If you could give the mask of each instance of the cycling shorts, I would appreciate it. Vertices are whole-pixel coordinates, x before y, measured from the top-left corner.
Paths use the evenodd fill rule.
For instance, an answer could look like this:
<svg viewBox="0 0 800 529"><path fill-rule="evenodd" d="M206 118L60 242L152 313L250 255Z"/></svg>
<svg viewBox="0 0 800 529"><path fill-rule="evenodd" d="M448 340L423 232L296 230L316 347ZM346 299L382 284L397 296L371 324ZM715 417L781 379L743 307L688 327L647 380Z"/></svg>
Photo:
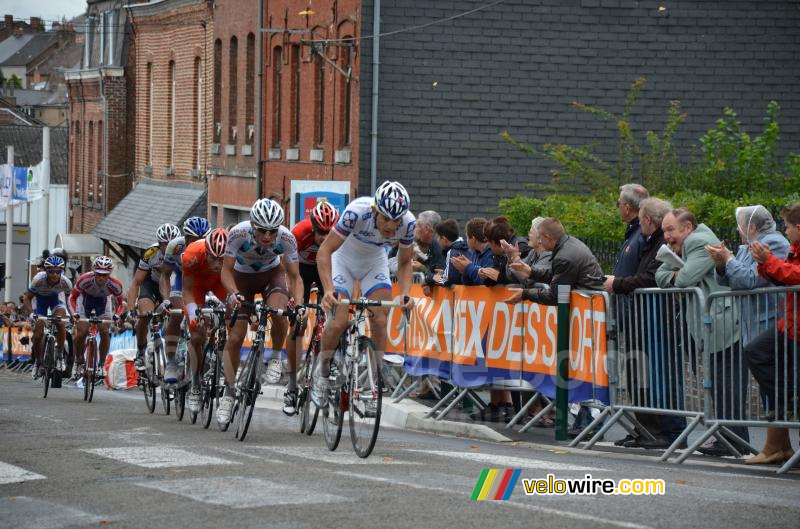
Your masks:
<svg viewBox="0 0 800 529"><path fill-rule="evenodd" d="M286 273L282 264L265 272L253 273L244 273L234 270L233 274L236 286L240 294L245 297L245 302L253 304L256 294L261 294L264 301L266 302L272 294L283 294L288 298L289 294L287 284ZM244 306L240 308L238 319L246 318L254 312L251 307Z"/></svg>
<svg viewBox="0 0 800 529"><path fill-rule="evenodd" d="M66 310L66 305L60 293L55 293L47 295L34 295L33 308L36 315L43 316L48 316L48 308L53 314L57 309L62 309Z"/></svg>
<svg viewBox="0 0 800 529"><path fill-rule="evenodd" d="M377 252L369 259L365 259L363 255L342 252L341 248L332 254L331 264L332 268L332 278L334 289L338 292L344 294L347 298L351 298L354 290L354 282L359 281L363 297L368 297L377 290L384 289L392 290L388 264L388 259L385 252Z"/></svg>

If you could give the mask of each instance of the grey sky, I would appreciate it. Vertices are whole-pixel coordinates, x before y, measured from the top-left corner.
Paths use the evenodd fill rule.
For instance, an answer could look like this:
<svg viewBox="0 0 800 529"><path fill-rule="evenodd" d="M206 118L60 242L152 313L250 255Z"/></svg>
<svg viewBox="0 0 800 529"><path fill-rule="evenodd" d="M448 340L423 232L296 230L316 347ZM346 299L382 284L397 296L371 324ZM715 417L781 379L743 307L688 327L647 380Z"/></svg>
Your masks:
<svg viewBox="0 0 800 529"><path fill-rule="evenodd" d="M59 20L63 17L70 19L86 11L86 0L2 0L0 3L0 15L11 14L17 19L29 20L31 16L37 16L45 20L47 29L49 29L52 21Z"/></svg>

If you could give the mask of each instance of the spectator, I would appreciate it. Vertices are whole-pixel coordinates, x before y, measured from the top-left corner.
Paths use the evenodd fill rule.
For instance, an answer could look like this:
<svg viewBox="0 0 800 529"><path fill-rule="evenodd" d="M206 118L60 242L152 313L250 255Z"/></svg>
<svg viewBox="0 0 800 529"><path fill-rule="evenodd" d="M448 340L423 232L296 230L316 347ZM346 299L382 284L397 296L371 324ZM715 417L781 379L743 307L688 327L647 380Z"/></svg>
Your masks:
<svg viewBox="0 0 800 529"><path fill-rule="evenodd" d="M479 272L483 268L491 267L493 263L493 254L485 234L485 227L489 220L481 217L476 217L468 221L465 227L468 249L465 253L460 247L452 247L448 253L446 268L444 276L446 284L483 285L484 281Z"/></svg>
<svg viewBox="0 0 800 529"><path fill-rule="evenodd" d="M484 232L493 255L493 266L479 269L479 275L487 286L493 286L499 284L511 284L516 281L514 277L509 277L507 273L507 264L517 256L526 257L530 250L526 240L514 235L514 230L507 218L501 216L493 219L485 225Z"/></svg>
<svg viewBox="0 0 800 529"><path fill-rule="evenodd" d="M711 293L729 290L715 280L714 263L704 249L706 245L718 246L721 242L705 224L698 224L693 214L683 207L672 211L665 216L662 225L666 242L683 261L682 268L665 262L656 271L656 282L660 288L700 288L706 299ZM738 312L731 299L722 299L712 304L711 313L711 342L704 345L710 349L715 383L713 389L715 414L718 419L741 419L744 411L748 373L742 368ZM695 344L703 343L703 317L690 302L684 313L689 335ZM698 449L702 454L718 456L735 455L716 439ZM728 426L729 430L744 441L749 443L749 434L746 427ZM741 451L749 450L733 438L728 438L732 445Z"/></svg>
<svg viewBox="0 0 800 529"><path fill-rule="evenodd" d="M745 346L745 356L749 369L760 386L764 401L766 412L778 420L787 420L783 415L791 400L798 399L796 382L798 366L791 363L798 347L797 314L797 295L790 291L785 297L784 316L777 324L760 334ZM786 235L791 245L790 250L784 261L777 257L764 242L756 241L751 243L752 258L758 263L758 272L761 277L779 285L790 286L800 284L800 203L794 203L780 211L785 224ZM746 464L780 464L791 458L793 454L788 429L769 427L765 444L759 454L747 460ZM790 388L787 402L785 388ZM790 379L785 379L784 373L789 373Z"/></svg>
<svg viewBox="0 0 800 529"><path fill-rule="evenodd" d="M445 266L444 255L435 236L435 228L441 221L440 215L434 211L429 210L421 212L417 217L415 232L415 241L420 251L424 256L420 256L420 259L412 262L413 270L416 274L422 272L425 276L425 284L429 285L433 283L433 277L437 270L443 271Z"/></svg>
<svg viewBox="0 0 800 529"><path fill-rule="evenodd" d="M433 275L435 282L441 284L451 284L454 282L448 280L448 274L451 270L457 273L450 265L450 258L460 255L466 255L469 251L469 244L460 236L458 223L453 219L446 219L437 225L436 230L439 245L445 258L445 267L442 273Z"/></svg>
<svg viewBox="0 0 800 529"><path fill-rule="evenodd" d="M734 290L748 290L771 286L771 281L760 276L758 272L758 264L753 257L750 250L750 243L757 241L768 245L772 254L782 260L788 255L789 243L776 229L775 223L770 213L762 205L736 208L736 220L741 242L735 257L722 241L718 246L707 245L705 249L714 261L716 278L720 285L727 286ZM775 296L762 295L750 297L748 305L742 307L741 323L742 343L748 343L763 330L774 325L775 311Z"/></svg>
<svg viewBox="0 0 800 529"><path fill-rule="evenodd" d="M510 288L511 297L506 300L507 303L515 303L525 300L548 305L557 305L558 285L568 285L573 289L597 290L602 288L604 277L598 261L585 244L579 240L566 234L563 226L559 220L551 217L544 220L539 227L542 247L551 253L551 268L546 270L533 268L529 277L537 282L550 284L550 288Z"/></svg>
<svg viewBox="0 0 800 529"><path fill-rule="evenodd" d="M640 225L639 212L641 202L650 197L647 189L637 184L626 184L620 187L620 194L617 202L617 206L621 220L627 224L624 240L620 249L618 260L614 268L613 275L617 277L628 277L636 274L640 265L644 242Z"/></svg>
<svg viewBox="0 0 800 529"><path fill-rule="evenodd" d="M523 258L518 254L514 255L510 260L506 273L509 277L513 277L515 281L523 285L524 289L534 287L534 283L530 278L532 268L539 268L543 270L549 269L551 265L551 252L545 249L542 245L538 229L540 225L545 219L542 217L537 217L532 220L528 235L528 244L530 248L528 255Z"/></svg>
<svg viewBox="0 0 800 529"><path fill-rule="evenodd" d="M637 332L623 333L627 341L622 345L628 354L625 366L629 391L637 397L636 404L643 406L670 403L675 408L683 388L680 382L648 388L645 383L649 378L647 357L663 364L675 364L674 358L659 358L666 354L661 334L648 327L641 327L646 336L639 337ZM631 274L606 276L604 287L607 292L620 296L632 294L637 288L656 288L655 274L661 264L656 258L657 251L664 243L664 235L661 227L663 219L672 209L671 203L655 198L646 198L639 202L638 218L643 240L638 268ZM636 412L635 416L638 422L654 436L654 440L647 439L638 432L637 436L628 435L614 443L619 446L655 449L669 447L686 427L685 417ZM655 322L667 313L665 305L655 298L637 306L638 317L650 318ZM631 319L623 315L617 317L618 324L623 325ZM630 310L629 304L616 303L617 310ZM663 369L664 372L674 373L678 369ZM622 252L627 254L629 246L623 245ZM657 388L663 388L668 394L659 393ZM651 401L651 396L655 396L657 402ZM651 394L654 389L657 395Z"/></svg>

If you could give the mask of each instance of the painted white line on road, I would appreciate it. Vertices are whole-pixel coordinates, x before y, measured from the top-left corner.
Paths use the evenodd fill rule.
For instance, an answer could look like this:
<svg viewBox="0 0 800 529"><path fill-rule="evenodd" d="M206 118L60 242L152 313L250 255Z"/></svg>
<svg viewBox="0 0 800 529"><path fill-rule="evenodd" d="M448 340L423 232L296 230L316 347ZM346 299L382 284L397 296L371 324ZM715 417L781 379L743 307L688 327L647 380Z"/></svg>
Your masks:
<svg viewBox="0 0 800 529"><path fill-rule="evenodd" d="M487 454L474 452L457 452L430 450L414 449L406 449L406 451L460 459L471 461L478 463L487 463L494 466L494 468L521 468L560 471L576 471L580 472L591 471L601 471L602 469L548 461L492 454Z"/></svg>
<svg viewBox="0 0 800 529"><path fill-rule="evenodd" d="M182 449L158 446L150 446L146 447L125 447L90 449L83 449L84 452L147 468L162 468L192 466L221 465L238 465L238 462L194 453Z"/></svg>
<svg viewBox="0 0 800 529"><path fill-rule="evenodd" d="M113 521L109 518L99 516L64 505L30 497L21 496L15 497L0 498L0 518L4 527L12 527L16 529L53 529L72 528L82 526L93 525L103 522Z"/></svg>
<svg viewBox="0 0 800 529"><path fill-rule="evenodd" d="M323 493L316 493L305 486L301 488L256 478L240 477L207 477L181 480L152 481L137 483L138 486L185 497L203 503L226 506L237 509L296 504L323 503L336 503L351 500L346 497Z"/></svg>
<svg viewBox="0 0 800 529"><path fill-rule="evenodd" d="M35 480L45 479L47 477L4 462L0 462L0 485Z"/></svg>
<svg viewBox="0 0 800 529"><path fill-rule="evenodd" d="M209 448L215 451L231 454L243 457L250 459L255 459L261 462L270 463L286 463L286 461L275 459L266 458L262 456L250 454L243 452L243 451L225 448L209 446Z"/></svg>
<svg viewBox="0 0 800 529"><path fill-rule="evenodd" d="M533 505L510 500L504 501L491 502L501 506L506 505L542 514L546 514L599 524L629 529L655 529L650 526L639 524L608 519L600 517ZM379 482L422 490L435 491L458 496L466 500L470 492L458 491L448 488L430 486L407 482L395 479L344 471L336 471L335 474L356 479Z"/></svg>
<svg viewBox="0 0 800 529"><path fill-rule="evenodd" d="M279 447L273 446L253 445L254 448L271 451L283 455L340 465L351 465L355 464L362 465L366 464L381 465L420 465L420 463L404 460L398 460L394 457L375 455L365 459L357 456L349 450L332 452L326 448L310 447Z"/></svg>

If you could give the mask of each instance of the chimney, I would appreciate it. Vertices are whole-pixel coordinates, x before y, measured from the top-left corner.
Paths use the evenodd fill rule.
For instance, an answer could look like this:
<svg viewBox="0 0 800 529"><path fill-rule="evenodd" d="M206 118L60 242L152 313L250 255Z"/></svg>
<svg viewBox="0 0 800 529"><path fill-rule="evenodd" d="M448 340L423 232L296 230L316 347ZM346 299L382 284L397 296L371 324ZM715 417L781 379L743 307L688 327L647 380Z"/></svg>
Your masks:
<svg viewBox="0 0 800 529"><path fill-rule="evenodd" d="M43 29L42 22L40 17L30 17L30 24L31 28L35 31L42 31Z"/></svg>
<svg viewBox="0 0 800 529"><path fill-rule="evenodd" d="M14 20L13 19L13 15L6 14L4 17L5 28L8 30L12 30L13 28L13 24Z"/></svg>
<svg viewBox="0 0 800 529"><path fill-rule="evenodd" d="M39 83L41 80L41 76L39 70L39 66L37 65L34 70L33 77L33 83Z"/></svg>

